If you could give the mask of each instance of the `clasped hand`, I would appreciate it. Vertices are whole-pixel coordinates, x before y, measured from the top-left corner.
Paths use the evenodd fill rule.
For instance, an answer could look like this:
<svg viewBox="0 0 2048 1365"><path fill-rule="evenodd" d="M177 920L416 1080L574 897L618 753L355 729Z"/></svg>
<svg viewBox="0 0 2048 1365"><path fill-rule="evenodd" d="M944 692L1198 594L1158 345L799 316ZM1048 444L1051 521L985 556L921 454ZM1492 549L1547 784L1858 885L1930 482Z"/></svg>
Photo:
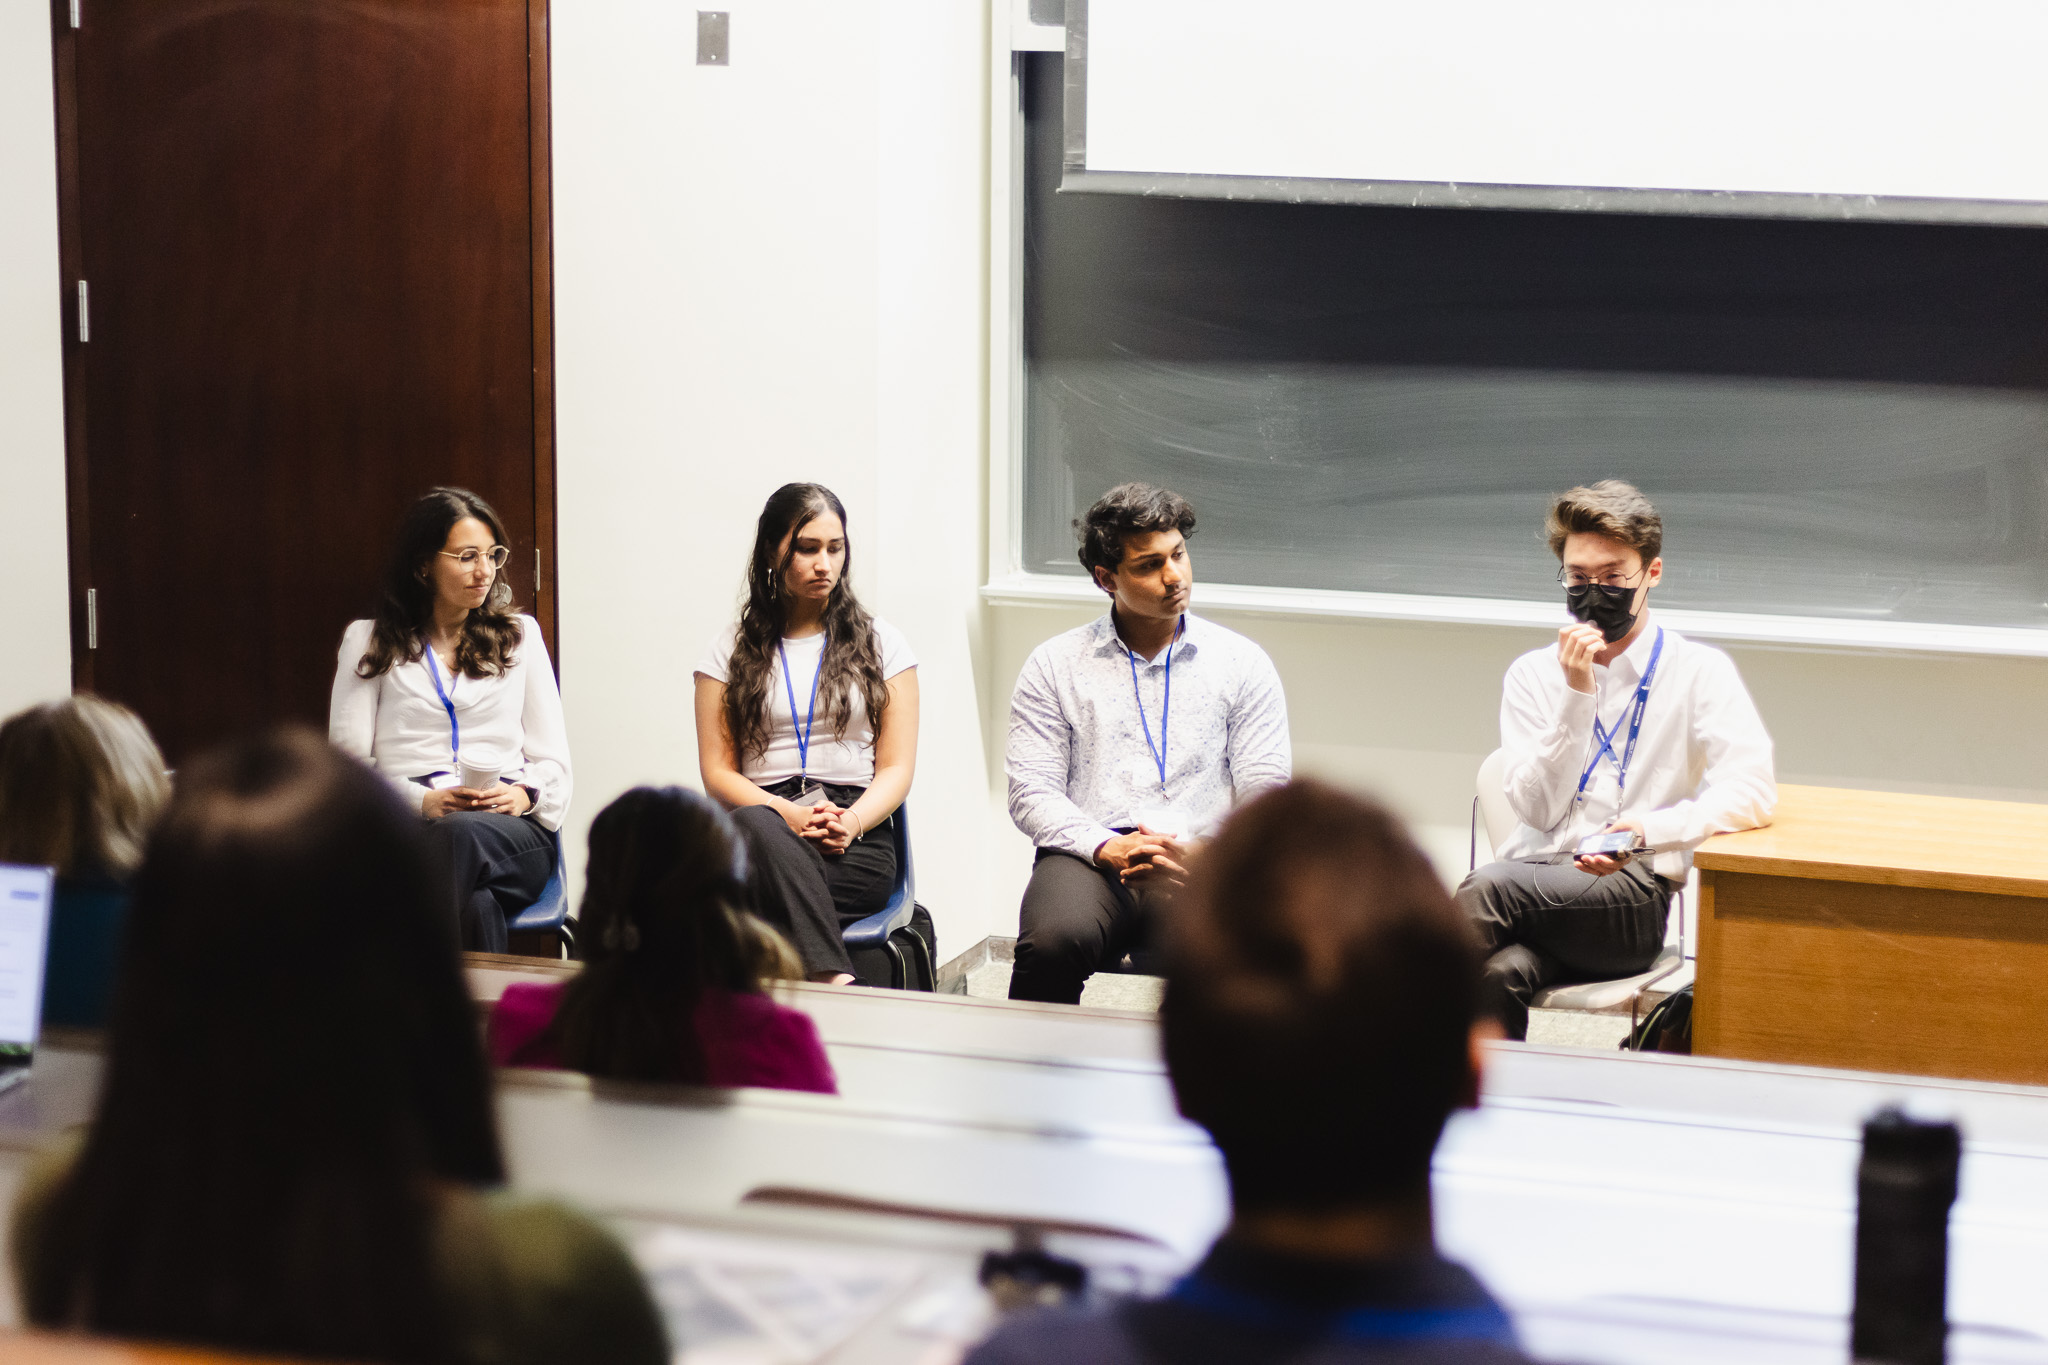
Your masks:
<svg viewBox="0 0 2048 1365"><path fill-rule="evenodd" d="M1096 850L1096 863L1116 872L1125 886L1179 888L1187 878L1187 863L1195 847L1193 843L1156 831L1141 823L1135 832L1110 838Z"/></svg>
<svg viewBox="0 0 2048 1365"><path fill-rule="evenodd" d="M532 804L526 788L518 785L503 783L483 790L459 786L427 791L420 810L427 819L438 819L450 814L464 812L496 813L518 817L528 813Z"/></svg>
<svg viewBox="0 0 2048 1365"><path fill-rule="evenodd" d="M816 804L807 807L786 801L780 802L780 811L791 830L800 837L815 842L820 852L829 855L843 854L848 850L856 832L859 818L847 819L850 808L839 806L828 798L821 798Z"/></svg>

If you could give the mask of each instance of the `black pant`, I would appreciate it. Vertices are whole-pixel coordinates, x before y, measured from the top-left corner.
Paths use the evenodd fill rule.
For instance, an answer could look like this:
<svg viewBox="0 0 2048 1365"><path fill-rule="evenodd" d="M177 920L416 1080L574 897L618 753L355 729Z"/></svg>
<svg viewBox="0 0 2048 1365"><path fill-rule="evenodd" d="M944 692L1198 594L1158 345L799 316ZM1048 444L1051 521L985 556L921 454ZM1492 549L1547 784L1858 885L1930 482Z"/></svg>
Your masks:
<svg viewBox="0 0 2048 1365"><path fill-rule="evenodd" d="M428 822L429 835L443 848L451 870L460 943L464 950L502 953L507 949L509 920L538 900L553 872L556 854L548 831L532 819L493 812L459 811Z"/></svg>
<svg viewBox="0 0 2048 1365"><path fill-rule="evenodd" d="M1086 978L1143 946L1150 918L1143 903L1112 870L1064 852L1040 848L1023 900L1009 995L1010 999L1078 1004Z"/></svg>
<svg viewBox="0 0 2048 1365"><path fill-rule="evenodd" d="M1456 893L1487 951L1484 984L1486 999L1511 1039L1527 1038L1529 1001L1538 990L1555 984L1623 978L1646 971L1662 949L1672 888L1638 859L1604 878L1579 871L1571 862L1501 861L1483 865L1467 877Z"/></svg>
<svg viewBox="0 0 2048 1365"><path fill-rule="evenodd" d="M790 940L808 975L846 971L870 983L888 984L888 964L883 953L863 954L865 970L857 972L840 937L844 927L883 909L895 887L897 864L892 816L853 841L844 854L825 855L814 842L795 834L773 807L763 805L738 808L732 815L748 846L750 887L757 912ZM823 783L828 798L842 807L851 807L865 789ZM764 789L784 799L795 799L804 783L794 778Z"/></svg>

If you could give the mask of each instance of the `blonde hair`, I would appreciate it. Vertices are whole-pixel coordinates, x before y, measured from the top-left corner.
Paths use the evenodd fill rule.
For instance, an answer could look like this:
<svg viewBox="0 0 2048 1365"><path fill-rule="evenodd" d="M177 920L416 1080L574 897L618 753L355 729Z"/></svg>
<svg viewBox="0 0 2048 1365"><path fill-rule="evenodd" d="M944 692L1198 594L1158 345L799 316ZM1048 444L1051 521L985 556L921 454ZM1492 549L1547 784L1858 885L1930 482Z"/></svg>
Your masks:
<svg viewBox="0 0 2048 1365"><path fill-rule="evenodd" d="M793 947L781 933L768 923L745 911L729 910L756 978L764 990L777 981L801 982L807 979L801 960Z"/></svg>
<svg viewBox="0 0 2048 1365"><path fill-rule="evenodd" d="M139 865L149 834L172 791L161 753L140 718L127 708L86 693L24 710L0 724L0 862L53 866L61 877L96 872L124 879Z"/></svg>

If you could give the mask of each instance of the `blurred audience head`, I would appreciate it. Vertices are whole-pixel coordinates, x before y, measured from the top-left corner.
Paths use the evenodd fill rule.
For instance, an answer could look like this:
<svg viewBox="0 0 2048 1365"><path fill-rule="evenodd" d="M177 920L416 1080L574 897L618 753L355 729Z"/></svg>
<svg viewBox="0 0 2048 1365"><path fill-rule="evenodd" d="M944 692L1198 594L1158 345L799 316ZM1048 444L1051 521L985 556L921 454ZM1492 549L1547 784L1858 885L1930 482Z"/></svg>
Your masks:
<svg viewBox="0 0 2048 1365"><path fill-rule="evenodd" d="M1374 803L1309 779L1261 794L1236 812L1201 855L1173 908L1167 943L1167 988L1162 1013L1164 1049L1181 1110L1211 1133L1225 1160L1237 1210L1316 1213L1406 1201L1426 1193L1432 1152L1450 1112L1477 1100L1472 1042L1480 982L1478 947L1432 867L1392 815Z"/></svg>
<svg viewBox="0 0 2048 1365"><path fill-rule="evenodd" d="M782 937L747 912L745 847L731 819L715 802L690 789L639 787L622 794L596 816L590 828L579 945L586 967L567 987L552 1028L565 1065L597 1076L662 1081L698 1081L704 1076L703 1057L691 1023L696 1003L707 989L755 993L769 979L802 979L801 965Z"/></svg>
<svg viewBox="0 0 2048 1365"><path fill-rule="evenodd" d="M55 1302L31 1305L31 1316L121 1335L204 1342L255 1351L406 1361L445 1358L452 1345L433 1287L431 1242L439 1192L454 1183L496 1183L504 1178L477 1024L458 966L445 872L434 863L417 822L381 779L303 728L285 728L233 743L187 765L138 871L97 1119L49 1217L39 1282Z"/></svg>
<svg viewBox="0 0 2048 1365"><path fill-rule="evenodd" d="M127 878L141 861L145 841L171 794L163 757L139 717L126 708L86 693L23 710L0 724L0 862L53 866L60 877Z"/></svg>

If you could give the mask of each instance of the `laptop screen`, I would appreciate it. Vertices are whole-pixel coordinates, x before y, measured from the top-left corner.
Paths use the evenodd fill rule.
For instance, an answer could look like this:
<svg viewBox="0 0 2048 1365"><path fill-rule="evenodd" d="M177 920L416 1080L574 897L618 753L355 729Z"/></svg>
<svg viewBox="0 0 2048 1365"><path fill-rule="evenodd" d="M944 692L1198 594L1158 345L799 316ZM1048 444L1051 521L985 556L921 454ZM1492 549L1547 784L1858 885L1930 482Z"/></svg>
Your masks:
<svg viewBox="0 0 2048 1365"><path fill-rule="evenodd" d="M0 1068L27 1064L38 1036L45 970L46 950L55 880L50 868L0 864Z"/></svg>

